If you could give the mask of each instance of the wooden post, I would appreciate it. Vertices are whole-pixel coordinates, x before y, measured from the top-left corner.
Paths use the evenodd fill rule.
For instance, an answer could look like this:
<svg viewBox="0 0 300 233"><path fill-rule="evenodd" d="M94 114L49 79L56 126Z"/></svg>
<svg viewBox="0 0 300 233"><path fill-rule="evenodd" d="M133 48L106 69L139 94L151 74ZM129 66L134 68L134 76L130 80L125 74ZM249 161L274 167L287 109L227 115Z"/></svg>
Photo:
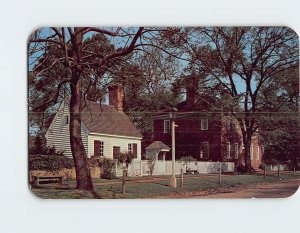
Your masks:
<svg viewBox="0 0 300 233"><path fill-rule="evenodd" d="M140 175L142 178L143 174L142 167L143 169L142 164L142 160L140 160Z"/></svg>
<svg viewBox="0 0 300 233"><path fill-rule="evenodd" d="M126 170L123 170L122 185L122 194L125 194L126 192L125 188L126 176L126 172L127 174Z"/></svg>
<svg viewBox="0 0 300 233"><path fill-rule="evenodd" d="M294 164L293 173L294 178L296 175L296 166Z"/></svg>
<svg viewBox="0 0 300 233"><path fill-rule="evenodd" d="M280 181L280 165L278 165L278 178Z"/></svg>
<svg viewBox="0 0 300 233"><path fill-rule="evenodd" d="M223 183L222 182L222 176L221 178L222 174L222 165L220 161L219 164L219 184Z"/></svg>
<svg viewBox="0 0 300 233"><path fill-rule="evenodd" d="M39 177L35 176L33 176L33 181L32 182L34 187L40 186L39 185Z"/></svg>
<svg viewBox="0 0 300 233"><path fill-rule="evenodd" d="M184 187L183 186L183 169L181 167L181 177L180 188Z"/></svg>
<svg viewBox="0 0 300 233"><path fill-rule="evenodd" d="M264 179L266 179L266 164L264 167Z"/></svg>

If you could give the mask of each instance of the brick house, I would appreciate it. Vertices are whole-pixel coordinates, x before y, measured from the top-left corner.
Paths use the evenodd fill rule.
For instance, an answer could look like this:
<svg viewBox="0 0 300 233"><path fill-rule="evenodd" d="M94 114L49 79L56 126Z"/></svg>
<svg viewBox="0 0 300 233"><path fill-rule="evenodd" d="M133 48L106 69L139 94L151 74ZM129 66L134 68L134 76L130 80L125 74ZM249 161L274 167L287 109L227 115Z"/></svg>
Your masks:
<svg viewBox="0 0 300 233"><path fill-rule="evenodd" d="M200 96L197 92L198 86L192 79L186 79L186 100L178 104L173 114L175 122L178 126L175 131L176 153L176 159L180 159L180 157L192 155L191 156L200 161L230 161L236 164L244 164L243 153L243 147L241 130L239 125L235 119L229 115L221 112L209 112L209 105L213 104L214 100L207 97ZM171 147L171 131L170 127L171 123L169 112L167 109L153 116L153 140L160 141ZM262 159L262 144L257 134L253 136L251 147L251 163L253 168L257 169L261 163ZM167 159L171 159L171 151L166 154Z"/></svg>

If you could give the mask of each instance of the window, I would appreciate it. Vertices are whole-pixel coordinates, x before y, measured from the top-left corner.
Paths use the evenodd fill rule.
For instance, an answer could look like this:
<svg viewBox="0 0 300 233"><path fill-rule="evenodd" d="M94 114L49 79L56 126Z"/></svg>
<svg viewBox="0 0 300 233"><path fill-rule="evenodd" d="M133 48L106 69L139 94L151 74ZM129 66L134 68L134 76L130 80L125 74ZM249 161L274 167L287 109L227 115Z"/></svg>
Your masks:
<svg viewBox="0 0 300 233"><path fill-rule="evenodd" d="M170 120L164 120L164 133L169 133L170 131Z"/></svg>
<svg viewBox="0 0 300 233"><path fill-rule="evenodd" d="M209 143L207 142L201 142L200 145L200 159L208 159L209 157Z"/></svg>
<svg viewBox="0 0 300 233"><path fill-rule="evenodd" d="M208 119L201 119L201 130L208 130Z"/></svg>
<svg viewBox="0 0 300 233"><path fill-rule="evenodd" d="M239 125L240 124L236 121L234 121L233 124L233 129L236 130L238 129Z"/></svg>
<svg viewBox="0 0 300 233"><path fill-rule="evenodd" d="M226 145L226 158L230 159L230 148L231 150L230 146L230 142L227 142Z"/></svg>
<svg viewBox="0 0 300 233"><path fill-rule="evenodd" d="M253 160L253 145L251 145L250 148L250 159Z"/></svg>
<svg viewBox="0 0 300 233"><path fill-rule="evenodd" d="M239 144L237 143L235 143L235 148L234 146L235 152L235 159L238 159L239 153Z"/></svg>
<svg viewBox="0 0 300 233"><path fill-rule="evenodd" d="M133 148L132 143L129 143L128 146L128 153L133 154Z"/></svg>
<svg viewBox="0 0 300 233"><path fill-rule="evenodd" d="M104 154L104 142L102 141L95 140L94 143L94 155L97 156L103 156Z"/></svg>
<svg viewBox="0 0 300 233"><path fill-rule="evenodd" d="M259 152L259 146L256 146L256 160L259 160L260 154L259 155L260 150Z"/></svg>
<svg viewBox="0 0 300 233"><path fill-rule="evenodd" d="M231 126L231 124L230 120L227 120L226 123L226 127L227 131L229 131Z"/></svg>
<svg viewBox="0 0 300 233"><path fill-rule="evenodd" d="M132 154L133 158L137 158L137 144L135 143L129 143L128 146L128 153Z"/></svg>
<svg viewBox="0 0 300 233"><path fill-rule="evenodd" d="M120 147L118 146L113 146L113 159L118 159L120 155Z"/></svg>

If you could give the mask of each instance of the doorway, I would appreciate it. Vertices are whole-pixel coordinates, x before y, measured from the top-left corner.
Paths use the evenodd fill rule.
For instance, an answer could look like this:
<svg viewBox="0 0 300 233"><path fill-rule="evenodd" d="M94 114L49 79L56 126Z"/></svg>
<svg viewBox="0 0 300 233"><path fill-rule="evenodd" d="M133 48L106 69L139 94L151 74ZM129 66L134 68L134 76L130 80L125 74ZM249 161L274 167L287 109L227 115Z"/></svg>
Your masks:
<svg viewBox="0 0 300 233"><path fill-rule="evenodd" d="M120 155L120 147L116 146L113 146L113 159L118 159Z"/></svg>

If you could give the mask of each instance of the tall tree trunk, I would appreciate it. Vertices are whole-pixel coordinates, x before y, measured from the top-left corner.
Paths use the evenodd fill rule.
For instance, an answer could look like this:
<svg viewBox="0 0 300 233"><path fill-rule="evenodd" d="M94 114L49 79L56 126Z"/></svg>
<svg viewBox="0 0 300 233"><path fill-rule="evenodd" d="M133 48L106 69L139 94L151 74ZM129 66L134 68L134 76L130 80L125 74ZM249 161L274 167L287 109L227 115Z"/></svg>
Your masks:
<svg viewBox="0 0 300 233"><path fill-rule="evenodd" d="M248 135L248 133L246 132L244 133L243 134L243 141L245 150L244 151L244 155L243 155L244 157L246 172L252 172L253 169L251 165L250 153L251 141L252 137Z"/></svg>
<svg viewBox="0 0 300 233"><path fill-rule="evenodd" d="M71 92L70 105L70 140L72 155L74 160L76 172L76 181L77 183L76 188L78 189L91 191L93 189L93 185L88 164L86 152L82 141L81 132L81 125L82 95L82 86L80 78L80 71L76 68L72 68L72 81L70 85Z"/></svg>

